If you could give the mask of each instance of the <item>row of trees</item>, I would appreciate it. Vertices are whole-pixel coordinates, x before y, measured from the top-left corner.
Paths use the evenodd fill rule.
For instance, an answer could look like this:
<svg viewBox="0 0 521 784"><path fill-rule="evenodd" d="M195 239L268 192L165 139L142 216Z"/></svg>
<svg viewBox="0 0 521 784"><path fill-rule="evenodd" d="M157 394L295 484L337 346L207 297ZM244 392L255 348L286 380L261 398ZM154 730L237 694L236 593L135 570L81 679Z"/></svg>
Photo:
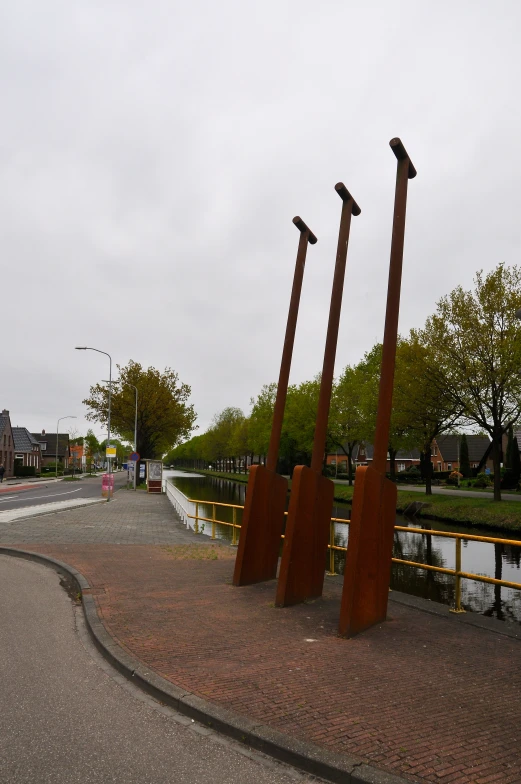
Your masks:
<svg viewBox="0 0 521 784"><path fill-rule="evenodd" d="M473 290L465 291L460 285L437 303L436 312L428 318L423 329L414 329L398 342L389 451L392 468L397 451L416 447L420 450L428 494L432 470L430 456L432 439L457 427L477 429L490 435L494 472L494 499L501 500L500 474L502 436L519 421L521 414L521 324L515 313L521 306L521 268L501 265L488 274L477 273ZM346 367L335 382L328 427L328 451L340 451L346 455L351 478L353 449L359 442L371 442L374 434L381 360L381 345L375 345L358 364ZM248 418L239 408L227 408L216 416L208 431L179 446L168 454L167 461L186 460L214 461L228 458L234 465L238 456L267 453L276 385L265 385L253 402ZM315 378L289 388L280 453L280 470L290 471L296 463L309 463L311 455L320 378Z"/></svg>

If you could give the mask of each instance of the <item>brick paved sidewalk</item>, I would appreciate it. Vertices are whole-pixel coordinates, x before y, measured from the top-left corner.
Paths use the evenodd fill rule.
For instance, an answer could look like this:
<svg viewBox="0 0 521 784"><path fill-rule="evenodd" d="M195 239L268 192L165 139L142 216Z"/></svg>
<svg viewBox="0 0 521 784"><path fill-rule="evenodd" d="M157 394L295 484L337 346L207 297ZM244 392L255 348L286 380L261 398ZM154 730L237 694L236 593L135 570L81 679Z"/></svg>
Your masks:
<svg viewBox="0 0 521 784"><path fill-rule="evenodd" d="M186 531L176 520L167 499L119 491L114 504L48 516L48 544L38 517L36 540L27 529L16 544L63 560L82 572L92 586L99 613L108 631L123 647L164 678L212 702L298 738L334 751L349 753L381 769L421 782L480 784L521 781L521 714L516 700L521 688L521 641L466 625L449 616L441 617L390 602L390 621L348 642L336 636L340 597L340 584L327 580L323 599L286 610L274 608L274 583L235 589L231 583L235 550ZM9 542L22 533L22 523L9 526ZM128 529L128 544L116 544ZM0 531L0 541L5 544L6 531Z"/></svg>

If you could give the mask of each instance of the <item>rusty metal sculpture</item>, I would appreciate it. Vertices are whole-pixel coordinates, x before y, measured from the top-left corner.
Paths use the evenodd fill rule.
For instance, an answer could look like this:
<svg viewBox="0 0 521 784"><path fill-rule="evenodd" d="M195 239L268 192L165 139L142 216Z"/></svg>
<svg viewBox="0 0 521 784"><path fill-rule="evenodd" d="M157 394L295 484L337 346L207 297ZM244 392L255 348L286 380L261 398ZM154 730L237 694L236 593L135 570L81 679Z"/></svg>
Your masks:
<svg viewBox="0 0 521 784"><path fill-rule="evenodd" d="M377 417L372 466L357 468L353 501L339 625L339 633L344 636L353 636L386 618L390 578L397 491L396 485L386 478L386 468L397 339L408 181L416 176L416 171L400 139L394 138L389 143L397 159L397 172L387 302Z"/></svg>
<svg viewBox="0 0 521 784"><path fill-rule="evenodd" d="M288 486L287 479L276 473L277 463L293 348L308 243L315 244L318 240L298 215L292 221L301 233L299 243L278 384L266 465L251 466L247 488L245 504L233 579L234 586L241 586L275 578L277 569Z"/></svg>
<svg viewBox="0 0 521 784"><path fill-rule="evenodd" d="M326 342L313 447L311 467L296 466L293 473L292 486L276 599L276 606L287 606L320 596L323 588L325 564L334 491L334 483L321 474L326 443L328 418L330 405L346 263L351 220L351 215L360 215L360 209L343 183L338 183L334 188L343 201Z"/></svg>

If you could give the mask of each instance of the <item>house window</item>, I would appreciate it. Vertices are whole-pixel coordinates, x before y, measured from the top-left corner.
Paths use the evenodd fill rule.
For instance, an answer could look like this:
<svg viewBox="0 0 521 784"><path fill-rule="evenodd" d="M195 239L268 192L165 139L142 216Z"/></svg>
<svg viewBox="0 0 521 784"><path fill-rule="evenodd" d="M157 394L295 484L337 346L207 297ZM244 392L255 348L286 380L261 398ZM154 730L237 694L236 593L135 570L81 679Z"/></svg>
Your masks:
<svg viewBox="0 0 521 784"><path fill-rule="evenodd" d="M41 451L45 451L47 448L47 443L45 442L40 442L40 445Z"/></svg>
<svg viewBox="0 0 521 784"><path fill-rule="evenodd" d="M332 465L336 465L336 459L332 459L330 464Z"/></svg>
<svg viewBox="0 0 521 784"><path fill-rule="evenodd" d="M19 460L23 461L24 455L22 454L15 454L15 460Z"/></svg>
<svg viewBox="0 0 521 784"><path fill-rule="evenodd" d="M452 463L447 463L447 469L448 471L452 471Z"/></svg>
<svg viewBox="0 0 521 784"><path fill-rule="evenodd" d="M403 463L398 463L397 466L397 471L400 472L404 471L405 469L405 464Z"/></svg>
<svg viewBox="0 0 521 784"><path fill-rule="evenodd" d="M438 471L442 471L442 464L439 460L437 463L438 469Z"/></svg>
<svg viewBox="0 0 521 784"><path fill-rule="evenodd" d="M432 445L431 446L431 456L437 456L438 452L437 450L437 446L434 444Z"/></svg>

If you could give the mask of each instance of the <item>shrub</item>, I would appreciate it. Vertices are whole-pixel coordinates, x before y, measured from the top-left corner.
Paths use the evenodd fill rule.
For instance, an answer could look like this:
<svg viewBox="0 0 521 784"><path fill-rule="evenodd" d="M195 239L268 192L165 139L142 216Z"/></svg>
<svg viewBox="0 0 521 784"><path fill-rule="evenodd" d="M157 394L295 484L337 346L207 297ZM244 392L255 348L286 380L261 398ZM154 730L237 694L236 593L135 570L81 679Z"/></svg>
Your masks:
<svg viewBox="0 0 521 784"><path fill-rule="evenodd" d="M501 470L501 488L507 490L516 489L519 483L518 479L514 470L508 468Z"/></svg>
<svg viewBox="0 0 521 784"><path fill-rule="evenodd" d="M36 476L36 466L30 466L16 465L15 463L15 476L19 477L30 476Z"/></svg>
<svg viewBox="0 0 521 784"><path fill-rule="evenodd" d="M457 486L459 485L459 481L463 476L462 474L457 471L454 471L450 473L449 477L447 477L446 482L447 485Z"/></svg>
<svg viewBox="0 0 521 784"><path fill-rule="evenodd" d="M488 476L484 473L479 473L477 476L476 480L474 482L474 487L481 488L485 488L489 486L490 484Z"/></svg>
<svg viewBox="0 0 521 784"><path fill-rule="evenodd" d="M42 474L54 473L55 475L56 471L56 463L49 463L48 465L44 466L42 466L41 471ZM58 465L58 473L62 472L63 470L63 464L59 462Z"/></svg>

